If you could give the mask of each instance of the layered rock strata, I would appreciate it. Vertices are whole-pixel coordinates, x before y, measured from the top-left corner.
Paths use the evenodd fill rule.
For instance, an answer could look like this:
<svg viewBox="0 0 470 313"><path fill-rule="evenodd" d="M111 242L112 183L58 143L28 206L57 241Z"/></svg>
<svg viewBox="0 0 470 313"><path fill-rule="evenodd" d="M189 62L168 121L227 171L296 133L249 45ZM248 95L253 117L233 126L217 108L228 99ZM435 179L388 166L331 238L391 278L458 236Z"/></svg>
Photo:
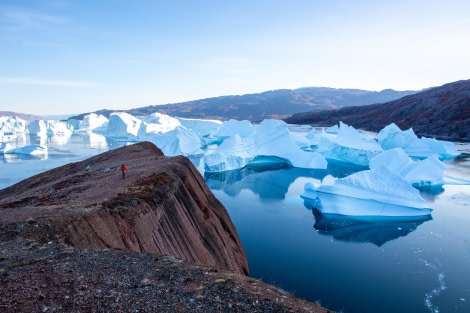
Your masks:
<svg viewBox="0 0 470 313"><path fill-rule="evenodd" d="M175 256L196 263L233 271L247 275L248 267L245 253L235 228L222 204L217 200L206 185L202 176L189 160L183 156L167 158L153 143L143 142L106 152L83 161L65 165L34 176L0 191L0 243L19 238L44 242L57 242L83 249L95 250L108 248ZM119 169L122 163L128 164L128 172L123 179Z"/></svg>

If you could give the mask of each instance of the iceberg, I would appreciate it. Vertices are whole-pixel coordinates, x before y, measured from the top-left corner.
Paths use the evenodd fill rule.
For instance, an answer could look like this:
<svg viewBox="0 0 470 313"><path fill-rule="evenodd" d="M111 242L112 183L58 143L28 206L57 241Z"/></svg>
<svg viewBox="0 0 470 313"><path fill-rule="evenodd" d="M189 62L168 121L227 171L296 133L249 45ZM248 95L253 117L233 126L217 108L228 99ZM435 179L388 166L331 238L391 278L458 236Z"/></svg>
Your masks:
<svg viewBox="0 0 470 313"><path fill-rule="evenodd" d="M26 127L27 123L26 121L18 117L14 116L0 116L0 134L1 136L6 135L13 135L17 133L22 133L26 131Z"/></svg>
<svg viewBox="0 0 470 313"><path fill-rule="evenodd" d="M363 136L355 129L353 127L340 122L340 124L337 135L334 135L326 133L321 137L319 142L317 152L321 154L326 158L345 162L364 166L368 166L370 159L379 154L383 151L382 147L372 138Z"/></svg>
<svg viewBox="0 0 470 313"><path fill-rule="evenodd" d="M146 140L155 143L162 151L167 156L172 156L181 155L190 156L203 155L204 153L201 148L203 144L200 136L194 131L181 125L180 121L177 119L167 115L158 113L154 113L148 116L140 117L142 120L137 136L138 140Z"/></svg>
<svg viewBox="0 0 470 313"><path fill-rule="evenodd" d="M50 136L70 136L72 133L72 129L70 129L66 122L62 121L52 120L48 120L47 122L46 120L47 135Z"/></svg>
<svg viewBox="0 0 470 313"><path fill-rule="evenodd" d="M109 137L117 137L129 139L135 139L137 138L142 121L139 119L127 113L121 112L116 113L112 113L109 118L108 125L106 130L105 135Z"/></svg>
<svg viewBox="0 0 470 313"><path fill-rule="evenodd" d="M382 217L417 216L427 215L431 213L432 209L426 206L424 199L420 196L419 191L408 182L401 177L384 166L381 166L370 170L361 171L337 180L331 185L322 185L315 189L312 183L309 182L304 185L304 192L300 195L303 199L309 201L313 207L325 214L332 214L354 216Z"/></svg>
<svg viewBox="0 0 470 313"><path fill-rule="evenodd" d="M220 145L214 152L205 157L205 170L209 172L216 172L240 169L249 164L257 162L277 164L282 163L295 167L306 168L326 169L327 165L326 159L317 152L307 152L300 149L295 138L290 133L285 122L278 120L264 120L256 127L250 128L250 132L242 132L249 135L245 137L239 134L235 134L229 137L224 141Z"/></svg>
<svg viewBox="0 0 470 313"><path fill-rule="evenodd" d="M35 156L40 155L47 155L48 153L48 147L44 145L38 145L16 146L6 143L0 143L0 152L6 154L12 154L31 155Z"/></svg>
<svg viewBox="0 0 470 313"><path fill-rule="evenodd" d="M179 126L174 129L166 132L148 132L140 136L139 139L144 139L152 142L159 147L166 156L172 156L181 155L190 156L203 155L204 151L201 148L202 144L200 136L193 131L181 126Z"/></svg>
<svg viewBox="0 0 470 313"><path fill-rule="evenodd" d="M411 127L407 131L402 131L396 124L392 123L381 130L378 135L378 142L384 150L387 150L399 147L405 151L407 155L417 158L426 158L432 155L437 154L440 159L449 159L454 158L460 155L460 153L452 142L444 141L440 141L433 138L425 138L427 137L418 138Z"/></svg>
<svg viewBox="0 0 470 313"><path fill-rule="evenodd" d="M379 247L389 241L406 236L417 229L417 227L427 221L432 220L431 215L416 216L373 218L354 217L330 214L323 214L314 208L312 212L315 217L315 222L314 227L320 234L331 236L337 240L348 242L356 242L360 243L367 242L374 244Z"/></svg>
<svg viewBox="0 0 470 313"><path fill-rule="evenodd" d="M370 160L370 168L372 169L384 166L400 176L414 186L418 188L436 186L446 184L470 184L470 181L450 176L445 174L445 164L438 158L437 153L423 160L412 160L405 152L402 148L392 148L394 149L387 150Z"/></svg>
<svg viewBox="0 0 470 313"><path fill-rule="evenodd" d="M27 130L29 134L34 135L40 136L45 135L43 136L47 135L47 125L45 121L43 120L34 120L30 122L29 122L27 126Z"/></svg>
<svg viewBox="0 0 470 313"><path fill-rule="evenodd" d="M72 128L76 131L93 131L100 132L105 131L108 123L108 119L104 115L93 113L91 113L84 116L82 120L69 119L67 122L68 127Z"/></svg>

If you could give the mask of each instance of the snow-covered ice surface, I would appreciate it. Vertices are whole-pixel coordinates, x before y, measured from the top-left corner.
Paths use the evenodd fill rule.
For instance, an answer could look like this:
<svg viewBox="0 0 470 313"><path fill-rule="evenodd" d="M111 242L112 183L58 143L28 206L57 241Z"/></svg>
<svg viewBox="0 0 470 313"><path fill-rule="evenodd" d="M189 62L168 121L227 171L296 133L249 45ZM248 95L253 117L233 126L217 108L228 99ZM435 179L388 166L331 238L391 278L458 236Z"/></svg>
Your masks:
<svg viewBox="0 0 470 313"><path fill-rule="evenodd" d="M226 123L233 127L230 132L232 135L223 141L215 151L205 157L205 170L208 172L215 172L233 170L242 168L249 164L254 162L273 163L285 163L294 167L305 168L312 168L325 169L327 165L325 158L320 153L303 151L299 146L299 141L296 136L292 136L284 122L277 120L265 120L256 126L252 126L245 123L235 123L233 120ZM224 122L221 128L226 130L221 134L229 134L227 127Z"/></svg>

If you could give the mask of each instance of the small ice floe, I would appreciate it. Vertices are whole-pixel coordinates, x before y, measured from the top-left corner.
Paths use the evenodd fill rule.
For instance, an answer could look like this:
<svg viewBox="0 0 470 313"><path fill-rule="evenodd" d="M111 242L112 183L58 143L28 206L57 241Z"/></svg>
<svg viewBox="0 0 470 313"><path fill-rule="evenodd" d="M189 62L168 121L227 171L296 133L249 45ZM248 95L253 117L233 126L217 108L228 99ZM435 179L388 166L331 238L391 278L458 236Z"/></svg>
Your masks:
<svg viewBox="0 0 470 313"><path fill-rule="evenodd" d="M16 146L9 144L2 144L4 145L0 145L0 153L9 154L34 155L32 156L43 155L47 155L48 153L48 147L44 145L34 145L20 146Z"/></svg>

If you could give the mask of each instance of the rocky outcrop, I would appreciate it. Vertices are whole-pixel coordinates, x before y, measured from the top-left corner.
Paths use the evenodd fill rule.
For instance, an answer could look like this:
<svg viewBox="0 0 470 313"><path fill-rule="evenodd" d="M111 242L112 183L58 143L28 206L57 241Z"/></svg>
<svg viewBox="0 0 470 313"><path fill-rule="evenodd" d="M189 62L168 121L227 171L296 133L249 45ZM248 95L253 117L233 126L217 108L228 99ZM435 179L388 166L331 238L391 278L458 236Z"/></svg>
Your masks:
<svg viewBox="0 0 470 313"><path fill-rule="evenodd" d="M345 107L340 109L299 113L284 120L288 123L297 124L309 124L315 126L329 126L334 125L341 121L356 128L374 131L378 131L393 122L403 130L412 127L417 135L456 141L470 141L470 80L462 80L433 88L386 103L349 107Z"/></svg>
<svg viewBox="0 0 470 313"><path fill-rule="evenodd" d="M248 267L245 253L235 228L222 204L217 200L206 185L202 176L187 158L181 156L168 158L152 143L143 142L110 151L80 162L68 164L32 177L0 191L0 243L19 238L45 242L56 242L70 245L79 249L103 249L108 248L175 256L196 263L234 271L243 274L248 274ZM122 162L127 164L129 171L123 180L119 169Z"/></svg>

